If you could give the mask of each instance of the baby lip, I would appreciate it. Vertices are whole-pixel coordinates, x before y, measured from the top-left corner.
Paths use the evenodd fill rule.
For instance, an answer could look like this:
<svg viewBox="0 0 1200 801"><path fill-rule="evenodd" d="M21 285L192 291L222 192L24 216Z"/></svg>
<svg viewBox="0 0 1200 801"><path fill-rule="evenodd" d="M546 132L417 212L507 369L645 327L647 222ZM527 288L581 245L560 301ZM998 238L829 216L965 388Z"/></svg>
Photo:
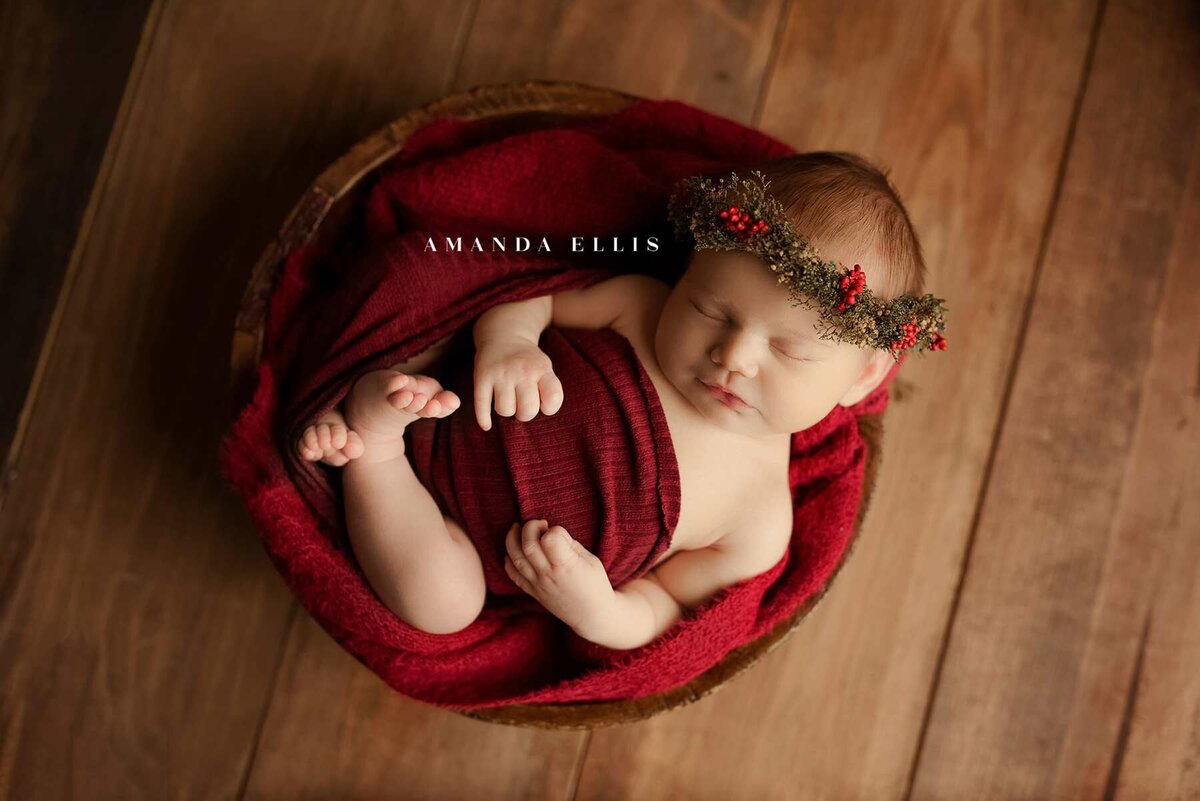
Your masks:
<svg viewBox="0 0 1200 801"><path fill-rule="evenodd" d="M748 406L749 404L742 398L721 385L701 381L706 384L705 385L723 392L742 403Z"/></svg>

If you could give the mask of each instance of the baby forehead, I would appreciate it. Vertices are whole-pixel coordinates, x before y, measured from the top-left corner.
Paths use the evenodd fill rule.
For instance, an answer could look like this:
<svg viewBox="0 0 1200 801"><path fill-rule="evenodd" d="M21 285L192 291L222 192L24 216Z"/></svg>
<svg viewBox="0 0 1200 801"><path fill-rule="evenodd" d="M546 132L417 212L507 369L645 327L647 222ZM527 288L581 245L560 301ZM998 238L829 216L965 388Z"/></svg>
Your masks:
<svg viewBox="0 0 1200 801"><path fill-rule="evenodd" d="M711 285L751 284L760 287L777 283L777 275L768 263L755 254L741 250L704 250L693 251L683 277L685 279L705 282Z"/></svg>
<svg viewBox="0 0 1200 801"><path fill-rule="evenodd" d="M724 269L689 268L679 285L737 306L746 306L748 311L753 309L764 309L802 319L808 319L809 315L806 305L798 301L787 284L781 283L779 277L766 265L759 262L746 268Z"/></svg>
<svg viewBox="0 0 1200 801"><path fill-rule="evenodd" d="M800 339L816 341L816 334L821 328L819 311L814 304L794 294L786 284L780 284L775 273L766 265L758 265L765 275L748 281L744 275L739 279L735 273L724 274L689 270L676 286L676 291L684 301L701 302L711 307L709 311L730 314L744 322L749 321L760 323L780 332Z"/></svg>
<svg viewBox="0 0 1200 801"><path fill-rule="evenodd" d="M801 305L785 291L768 299L746 299L744 293L733 297L720 292L711 292L699 284L685 295L685 300L690 297L701 313L728 315L743 323L749 322L767 327L782 334L806 340L815 340L819 325L819 313Z"/></svg>

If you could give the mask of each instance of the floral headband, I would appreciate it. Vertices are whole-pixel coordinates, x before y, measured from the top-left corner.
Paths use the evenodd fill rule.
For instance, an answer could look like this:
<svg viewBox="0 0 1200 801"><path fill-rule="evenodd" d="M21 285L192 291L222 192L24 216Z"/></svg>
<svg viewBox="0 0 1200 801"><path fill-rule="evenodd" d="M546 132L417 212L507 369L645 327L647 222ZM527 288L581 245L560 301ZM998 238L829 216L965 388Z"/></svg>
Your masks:
<svg viewBox="0 0 1200 801"><path fill-rule="evenodd" d="M822 259L804 236L797 233L779 201L766 192L768 182L760 171L752 171L759 183L731 174L730 178L714 181L699 175L681 180L669 200L668 213L674 224L677 239L685 242L690 233L696 250L745 250L762 258L779 277L779 284L788 283L792 299L807 308L817 307L826 326L820 338L834 338L867 348L882 348L890 351L897 362L905 349L946 351L944 301L929 294L919 298L907 294L888 302L879 301L865 285L865 275L857 263L852 270ZM737 193L738 205L729 205L730 189Z"/></svg>

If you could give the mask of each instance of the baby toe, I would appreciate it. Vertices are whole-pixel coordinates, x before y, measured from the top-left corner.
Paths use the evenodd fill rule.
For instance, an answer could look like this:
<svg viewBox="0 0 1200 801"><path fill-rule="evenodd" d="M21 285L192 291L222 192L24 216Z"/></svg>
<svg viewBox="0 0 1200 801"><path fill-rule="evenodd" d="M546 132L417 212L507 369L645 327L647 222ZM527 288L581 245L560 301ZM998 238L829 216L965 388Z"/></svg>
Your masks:
<svg viewBox="0 0 1200 801"><path fill-rule="evenodd" d="M328 450L331 446L331 441L330 426L326 423L322 423L317 426L317 438L318 446L324 450Z"/></svg>
<svg viewBox="0 0 1200 801"><path fill-rule="evenodd" d="M347 430L345 426L341 424L333 424L331 427L331 445L333 449L339 450L345 446L347 435Z"/></svg>
<svg viewBox="0 0 1200 801"><path fill-rule="evenodd" d="M323 460L325 463L335 467L339 467L344 465L350 460L339 451L330 451L324 456Z"/></svg>
<svg viewBox="0 0 1200 801"><path fill-rule="evenodd" d="M440 402L438 398L434 397L429 399L420 411L420 415L424 417L438 417L445 413L444 407Z"/></svg>
<svg viewBox="0 0 1200 801"><path fill-rule="evenodd" d="M424 394L427 398L437 395L443 388L439 381L431 376L421 375L412 376L413 384L409 387L415 392Z"/></svg>
<svg viewBox="0 0 1200 801"><path fill-rule="evenodd" d="M302 444L310 450L316 449L318 446L317 435L315 426L309 425L304 431L301 438Z"/></svg>
<svg viewBox="0 0 1200 801"><path fill-rule="evenodd" d="M439 402L442 410L442 414L449 414L458 409L461 404L460 400L456 394L448 390L442 390L435 399Z"/></svg>
<svg viewBox="0 0 1200 801"><path fill-rule="evenodd" d="M390 405L399 410L406 410L406 408L412 401L415 395L409 390L401 390L388 395L387 399Z"/></svg>
<svg viewBox="0 0 1200 801"><path fill-rule="evenodd" d="M361 456L365 450L363 442L357 432L350 430L347 434L347 441L342 451L344 455L350 459L355 459Z"/></svg>

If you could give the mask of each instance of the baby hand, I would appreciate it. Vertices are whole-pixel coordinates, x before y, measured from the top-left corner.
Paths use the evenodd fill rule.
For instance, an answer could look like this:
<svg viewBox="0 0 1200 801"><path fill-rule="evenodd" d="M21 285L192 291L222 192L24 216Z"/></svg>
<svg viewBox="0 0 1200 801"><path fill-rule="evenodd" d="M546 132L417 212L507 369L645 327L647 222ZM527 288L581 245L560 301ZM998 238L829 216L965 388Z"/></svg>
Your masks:
<svg viewBox="0 0 1200 801"><path fill-rule="evenodd" d="M322 416L317 423L306 428L297 444L297 451L301 458L307 461L320 461L331 466L339 467L362 455L364 446L359 434L348 427L342 414L334 408Z"/></svg>
<svg viewBox="0 0 1200 801"><path fill-rule="evenodd" d="M484 431L491 429L491 405L494 394L496 414L507 417L515 416L522 422L532 420L540 409L545 415L554 415L564 402L561 381L554 375L550 358L535 344L526 339L514 338L488 341L476 350L474 384L475 417Z"/></svg>
<svg viewBox="0 0 1200 801"><path fill-rule="evenodd" d="M587 550L560 526L549 527L547 520L530 520L523 525L514 522L506 539L505 571L517 586L534 597L550 612L577 631L586 627L605 615L614 603L615 594L605 569L599 558Z"/></svg>

